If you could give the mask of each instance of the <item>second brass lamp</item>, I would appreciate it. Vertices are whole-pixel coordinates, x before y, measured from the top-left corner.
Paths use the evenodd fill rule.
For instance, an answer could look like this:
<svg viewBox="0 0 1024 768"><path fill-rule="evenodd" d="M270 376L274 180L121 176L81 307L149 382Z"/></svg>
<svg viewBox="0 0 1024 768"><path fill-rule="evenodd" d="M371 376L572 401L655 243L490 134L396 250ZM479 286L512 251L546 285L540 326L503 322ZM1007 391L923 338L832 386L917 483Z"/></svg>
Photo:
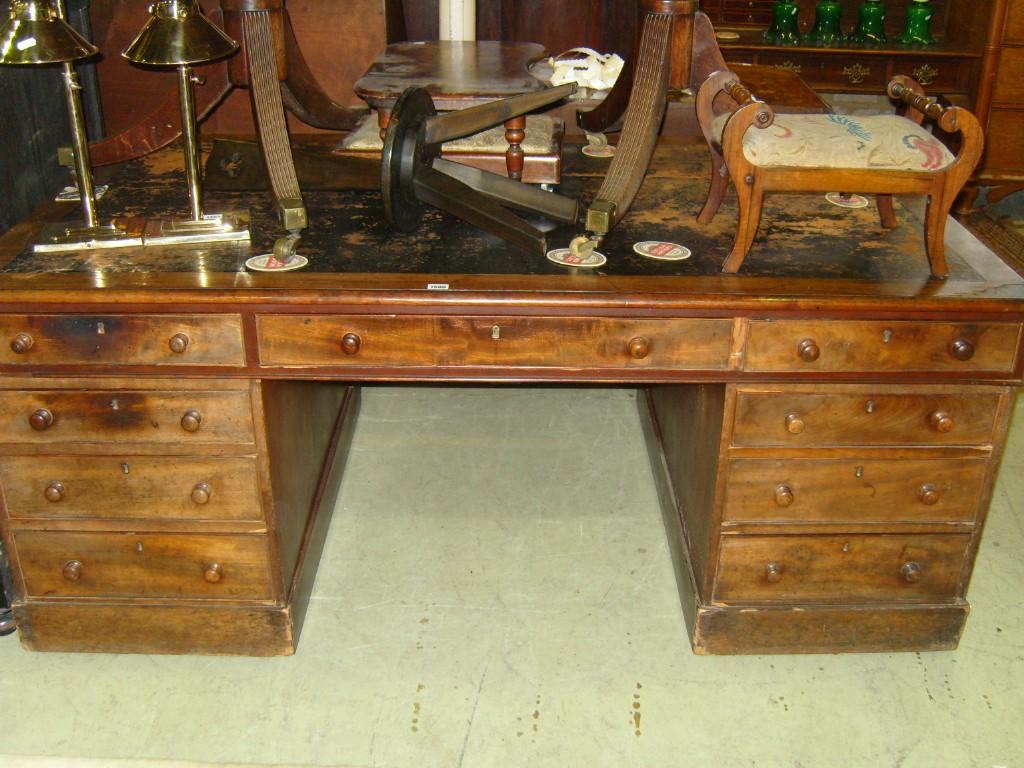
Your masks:
<svg viewBox="0 0 1024 768"><path fill-rule="evenodd" d="M135 64L154 66L174 66L178 68L179 91L186 174L191 210L191 219L152 222L146 227L146 245L249 240L248 212L208 214L203 210L197 129L193 84L196 80L191 66L227 57L238 50L239 45L203 16L197 0L156 0L149 8L150 18L137 37L121 54Z"/></svg>

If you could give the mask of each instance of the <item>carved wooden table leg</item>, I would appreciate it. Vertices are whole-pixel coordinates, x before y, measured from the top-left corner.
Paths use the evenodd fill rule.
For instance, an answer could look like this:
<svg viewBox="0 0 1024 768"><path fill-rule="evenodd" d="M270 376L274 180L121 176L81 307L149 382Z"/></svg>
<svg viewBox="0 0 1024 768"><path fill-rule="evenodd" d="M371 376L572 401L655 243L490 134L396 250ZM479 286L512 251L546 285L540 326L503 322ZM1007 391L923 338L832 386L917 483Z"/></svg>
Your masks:
<svg viewBox="0 0 1024 768"><path fill-rule="evenodd" d="M525 137L526 116L522 115L505 121L505 136L509 146L506 152L506 164L509 178L516 180L522 180L525 157L525 153L521 145Z"/></svg>
<svg viewBox="0 0 1024 768"><path fill-rule="evenodd" d="M391 114L391 109L379 108L377 110L377 117L379 129L379 134L382 142L385 138L388 126L390 122Z"/></svg>

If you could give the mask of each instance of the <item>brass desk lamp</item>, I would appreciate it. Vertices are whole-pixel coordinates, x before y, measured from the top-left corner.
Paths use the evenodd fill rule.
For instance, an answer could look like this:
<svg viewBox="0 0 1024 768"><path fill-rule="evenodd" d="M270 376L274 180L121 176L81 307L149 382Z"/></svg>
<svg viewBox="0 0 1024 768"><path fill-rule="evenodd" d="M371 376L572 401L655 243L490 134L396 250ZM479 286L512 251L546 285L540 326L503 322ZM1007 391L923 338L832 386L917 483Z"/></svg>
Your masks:
<svg viewBox="0 0 1024 768"><path fill-rule="evenodd" d="M12 0L9 20L0 27L0 65L35 65L62 64L66 99L69 113L74 159L84 221L45 225L34 249L38 252L58 252L97 248L109 248L142 245L141 233L130 233L119 223L98 224L95 193L79 83L72 63L95 55L99 51L67 24L63 0L58 0L56 9L44 0Z"/></svg>
<svg viewBox="0 0 1024 768"><path fill-rule="evenodd" d="M197 0L157 0L150 5L151 16L137 37L121 54L135 64L155 66L177 66L179 78L179 92L186 175L191 207L191 218L187 220L168 220L151 222L146 226L146 245L162 245L174 243L245 241L249 239L248 212L207 214L203 211L195 103L193 89L194 75L191 66L230 56L238 50L238 44L203 16Z"/></svg>

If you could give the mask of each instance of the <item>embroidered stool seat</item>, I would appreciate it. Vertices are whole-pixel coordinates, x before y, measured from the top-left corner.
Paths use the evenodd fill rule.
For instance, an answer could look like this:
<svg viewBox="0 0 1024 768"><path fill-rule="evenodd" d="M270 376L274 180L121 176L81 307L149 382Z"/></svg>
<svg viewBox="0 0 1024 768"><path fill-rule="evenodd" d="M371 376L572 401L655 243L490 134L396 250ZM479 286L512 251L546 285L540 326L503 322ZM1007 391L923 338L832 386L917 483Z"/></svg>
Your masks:
<svg viewBox="0 0 1024 768"><path fill-rule="evenodd" d="M852 117L841 115L791 115L777 114L772 125L764 130L746 131L743 140L743 153L749 162L761 167L795 167L814 168L825 167L859 169L939 171L951 166L956 159L946 146L918 123L898 115L876 115ZM722 135L731 114L717 116L714 125L716 141L721 148Z"/></svg>
<svg viewBox="0 0 1024 768"><path fill-rule="evenodd" d="M984 133L974 115L960 107L945 108L928 100L920 86L910 78L898 75L888 84L888 96L900 103L901 114L851 117L831 114L777 114L743 85L732 71L717 71L707 78L698 91L696 102L698 118L712 157L712 179L707 199L697 221L703 224L712 221L733 179L739 203L739 219L733 249L723 265L723 272L737 272L752 245L759 226L764 194L769 191L875 193L882 227L898 226L892 200L894 194L926 195L928 200L924 229L926 251L932 276L945 277L948 273L944 252L945 225L951 206L981 158ZM946 133L961 133L960 149L956 155L922 125L925 116L935 121Z"/></svg>

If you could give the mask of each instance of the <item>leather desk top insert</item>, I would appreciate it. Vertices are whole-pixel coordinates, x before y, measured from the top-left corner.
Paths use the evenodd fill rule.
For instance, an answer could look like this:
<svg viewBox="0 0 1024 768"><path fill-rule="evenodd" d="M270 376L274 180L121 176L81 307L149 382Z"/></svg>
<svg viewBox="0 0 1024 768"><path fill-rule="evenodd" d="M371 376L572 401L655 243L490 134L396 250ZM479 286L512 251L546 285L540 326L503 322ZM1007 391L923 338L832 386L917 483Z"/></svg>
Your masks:
<svg viewBox="0 0 1024 768"><path fill-rule="evenodd" d="M207 205L252 207L253 244L33 255L25 247L44 221L68 217L68 210L50 202L0 240L0 474L4 503L2 525L16 618L24 646L34 650L271 654L294 652L358 407L358 382L397 380L609 382L642 386L641 408L693 648L700 654L954 649L968 613L966 595L1017 386L1021 383L1024 281L957 226L948 231L949 280L930 280L917 217L898 204L901 227L882 231L874 211L834 208L817 196L779 196L739 276L720 275L736 213L728 207L706 228L693 221L706 187L706 154L697 145L664 143L631 213L603 246L609 262L596 273L571 272L431 211L411 236L388 231L377 192L363 189L306 191L312 226L299 248L311 265L301 272L267 275L244 271L245 258L268 250L277 232L266 193L210 191ZM174 152L116 169L100 210L153 217L176 211L183 196ZM607 166L567 145L562 186L570 195L591 192ZM668 240L689 245L695 255L682 262L649 261L631 251L638 240Z"/></svg>

